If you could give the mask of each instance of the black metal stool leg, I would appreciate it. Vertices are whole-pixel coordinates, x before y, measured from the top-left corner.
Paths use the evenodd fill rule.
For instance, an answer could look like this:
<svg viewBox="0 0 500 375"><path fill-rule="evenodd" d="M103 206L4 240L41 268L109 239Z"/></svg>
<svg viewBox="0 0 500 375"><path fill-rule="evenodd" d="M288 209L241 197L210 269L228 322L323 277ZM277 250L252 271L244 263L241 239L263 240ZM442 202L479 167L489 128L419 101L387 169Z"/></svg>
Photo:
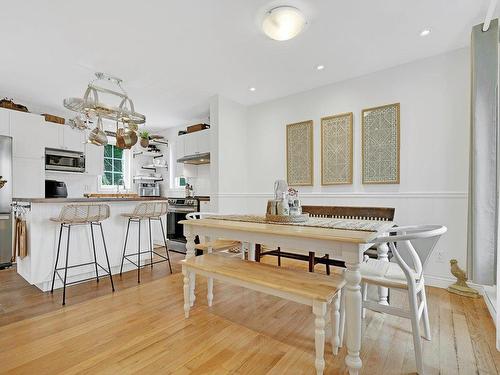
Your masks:
<svg viewBox="0 0 500 375"><path fill-rule="evenodd" d="M96 276L96 280L98 284L99 282L98 267L96 253L95 240L94 235L92 222L90 223L90 227L92 243L94 257Z"/></svg>
<svg viewBox="0 0 500 375"><path fill-rule="evenodd" d="M162 220L161 221L161 217L159 218L162 234L162 235L164 243L169 266L170 273L172 274L172 269L171 264L170 257L167 244L165 233Z"/></svg>
<svg viewBox="0 0 500 375"><path fill-rule="evenodd" d="M62 236L63 226L61 223L60 228L60 230L58 244L56 259L55 263L53 276L52 280L51 291L49 292L53 293L54 287L55 278L57 269L60 251L61 240Z"/></svg>
<svg viewBox="0 0 500 375"><path fill-rule="evenodd" d="M151 218L148 218L149 230L149 246L151 261L151 268L153 268L153 248L152 239L151 222Z"/></svg>
<svg viewBox="0 0 500 375"><path fill-rule="evenodd" d="M131 219L129 218L127 226L125 241L124 246L121 263L120 272L120 276L122 276L122 273L125 256L127 241L128 240L129 230Z"/></svg>
<svg viewBox="0 0 500 375"><path fill-rule="evenodd" d="M103 223L98 223L98 224L100 228L102 238L106 260L107 263L110 280L113 292L115 291L110 264L108 254L107 252L107 248L103 231L102 224Z"/></svg>
<svg viewBox="0 0 500 375"><path fill-rule="evenodd" d="M65 271L63 285L63 300L62 305L65 305L66 287L67 276L68 264L69 255L70 237L71 225L68 225L67 228L68 228L67 237L67 247L66 254L65 267Z"/></svg>
<svg viewBox="0 0 500 375"><path fill-rule="evenodd" d="M141 244L140 238L141 236L141 219L139 219L138 222L138 251L137 260L137 264L138 272L137 270L138 283L140 283L140 262Z"/></svg>

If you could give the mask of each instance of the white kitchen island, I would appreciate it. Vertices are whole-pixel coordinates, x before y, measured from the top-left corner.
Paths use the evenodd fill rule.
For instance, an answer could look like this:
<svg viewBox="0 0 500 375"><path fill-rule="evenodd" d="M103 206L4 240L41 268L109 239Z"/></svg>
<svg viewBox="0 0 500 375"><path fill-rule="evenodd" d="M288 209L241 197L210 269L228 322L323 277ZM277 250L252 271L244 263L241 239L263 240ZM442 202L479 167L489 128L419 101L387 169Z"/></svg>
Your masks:
<svg viewBox="0 0 500 375"><path fill-rule="evenodd" d="M167 201L167 198L145 197L136 198L36 198L32 199L20 198L13 198L14 203L30 206L25 215L27 224L28 244L28 255L23 258L17 258L17 272L31 284L35 285L43 291L50 290L57 249L60 225L49 218L58 217L62 207L68 204L106 204L110 206L110 217L102 223L110 263L113 274L119 273L127 224L127 218L121 216L122 213L131 213L138 203L156 201ZM89 225L73 225L71 230L69 260L69 265L91 262L93 258ZM68 282L76 281L94 276L95 271L94 265L73 268L68 270ZM131 223L127 247L127 253L137 253L137 224ZM101 264L106 264L101 237L99 231L95 231L97 261ZM149 249L148 225L144 222L141 226L141 250ZM158 221L151 221L154 242L161 243L161 229ZM64 230L61 245L61 251L59 266L65 262L67 230ZM123 271L130 270L137 268L125 260ZM55 288L62 288L62 282L56 277ZM165 264L160 264L155 267L169 267ZM149 254L142 254L143 258L148 258ZM166 232L165 218L162 218Z"/></svg>

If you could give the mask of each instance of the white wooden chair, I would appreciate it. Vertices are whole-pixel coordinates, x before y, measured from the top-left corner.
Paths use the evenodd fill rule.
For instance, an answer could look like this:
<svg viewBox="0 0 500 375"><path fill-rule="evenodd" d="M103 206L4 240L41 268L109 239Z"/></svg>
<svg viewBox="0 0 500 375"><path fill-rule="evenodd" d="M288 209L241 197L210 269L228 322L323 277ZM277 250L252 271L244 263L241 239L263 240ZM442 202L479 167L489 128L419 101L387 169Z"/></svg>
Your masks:
<svg viewBox="0 0 500 375"><path fill-rule="evenodd" d="M420 225L414 226L398 227L391 229L392 236L379 237L374 240L374 244L388 243L396 262L390 262L373 259L368 259L359 266L362 278L363 312L363 318L367 308L371 310L410 319L412 324L412 331L417 370L417 374L424 374L419 322L423 317L424 339L431 340L431 333L428 314L423 271L427 262L431 255L440 236L447 231L447 227L436 225ZM408 291L409 310L381 304L367 299L367 290L368 284L390 288L404 289ZM414 247L413 241L420 239L433 239L431 246L422 264L420 257ZM345 317L344 304L341 300L340 330L339 334L341 345L343 340L343 328ZM400 254L405 251L413 264L409 267Z"/></svg>

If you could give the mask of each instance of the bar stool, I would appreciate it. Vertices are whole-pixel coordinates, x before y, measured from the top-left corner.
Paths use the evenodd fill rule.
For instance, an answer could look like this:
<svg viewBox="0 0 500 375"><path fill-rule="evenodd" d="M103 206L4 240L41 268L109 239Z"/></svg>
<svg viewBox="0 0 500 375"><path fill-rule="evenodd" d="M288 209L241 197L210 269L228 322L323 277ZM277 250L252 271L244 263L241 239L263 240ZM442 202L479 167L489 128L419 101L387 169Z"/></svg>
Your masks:
<svg viewBox="0 0 500 375"><path fill-rule="evenodd" d="M102 204L85 204L81 205L67 205L62 208L60 215L56 218L50 218L51 221L60 223L60 227L58 245L56 259L52 281L51 293L53 293L56 274L63 283L63 298L62 305L65 305L66 290L66 286L69 285L93 279L99 282L99 267L105 272L102 276L109 276L113 293L115 291L111 271L103 230L101 222L110 217L110 209L108 205ZM90 226L94 258L93 262L72 265L68 266L71 227L74 225L88 225ZM95 265L96 276L81 280L71 282L67 283L67 273L68 269L90 265ZM107 265L107 270L97 262L95 241L94 234L94 226L99 226L102 238ZM58 268L63 228L67 228L67 240L65 266ZM60 270L64 270L64 278L59 273Z"/></svg>
<svg viewBox="0 0 500 375"><path fill-rule="evenodd" d="M162 262L168 261L170 273L172 273L171 265L163 223L161 219L167 212L167 202L148 202L138 204L132 213L125 213L120 216L128 218L128 221L124 246L120 271L120 277L122 274L124 261L125 259L137 267L137 273L138 283L140 283L140 268L150 265L153 269L153 265ZM160 254L153 250L152 241L151 220L156 220L160 222L161 230L166 252L166 256ZM131 221L132 222L138 223L138 249L137 253L126 254L126 249ZM141 244L140 240L141 236L141 220L148 220L149 228L149 251L141 251ZM150 263L146 263L141 266L140 261L141 254L146 254L149 253L151 259ZM162 260L153 261L153 255L157 255ZM129 258L137 255L137 264Z"/></svg>

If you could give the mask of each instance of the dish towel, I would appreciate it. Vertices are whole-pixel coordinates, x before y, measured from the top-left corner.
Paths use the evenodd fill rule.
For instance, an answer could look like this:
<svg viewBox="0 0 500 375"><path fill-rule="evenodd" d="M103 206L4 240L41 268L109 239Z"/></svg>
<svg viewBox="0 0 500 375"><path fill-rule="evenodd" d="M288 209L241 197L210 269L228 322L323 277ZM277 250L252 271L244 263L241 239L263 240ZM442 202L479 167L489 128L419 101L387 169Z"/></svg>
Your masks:
<svg viewBox="0 0 500 375"><path fill-rule="evenodd" d="M17 217L15 223L14 249L14 260L18 256L22 258L26 257L28 254L27 231L26 221L24 219Z"/></svg>

